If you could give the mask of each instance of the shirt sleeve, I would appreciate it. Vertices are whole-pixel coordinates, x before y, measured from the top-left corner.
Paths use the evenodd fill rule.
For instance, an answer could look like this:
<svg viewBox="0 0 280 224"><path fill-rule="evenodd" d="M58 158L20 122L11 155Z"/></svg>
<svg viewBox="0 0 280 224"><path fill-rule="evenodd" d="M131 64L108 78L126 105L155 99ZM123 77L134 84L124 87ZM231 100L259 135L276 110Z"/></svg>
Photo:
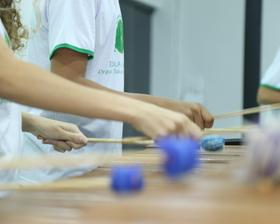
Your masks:
<svg viewBox="0 0 280 224"><path fill-rule="evenodd" d="M95 24L96 4L96 0L51 0L47 8L47 16L49 32L49 56L51 60L53 54L57 49L62 48L68 48L88 55L88 59L92 59L94 57L95 35Z"/></svg>
<svg viewBox="0 0 280 224"><path fill-rule="evenodd" d="M0 19L0 34L4 39L4 30Z"/></svg>
<svg viewBox="0 0 280 224"><path fill-rule="evenodd" d="M265 73L261 81L261 86L262 86L276 90L280 91L280 46L273 61Z"/></svg>

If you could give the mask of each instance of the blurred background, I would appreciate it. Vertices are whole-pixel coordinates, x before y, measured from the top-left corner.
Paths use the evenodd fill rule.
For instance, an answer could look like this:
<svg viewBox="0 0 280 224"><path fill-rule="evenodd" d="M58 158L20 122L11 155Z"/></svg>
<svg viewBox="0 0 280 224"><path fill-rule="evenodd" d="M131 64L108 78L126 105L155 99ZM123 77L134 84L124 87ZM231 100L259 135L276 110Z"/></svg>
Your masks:
<svg viewBox="0 0 280 224"><path fill-rule="evenodd" d="M279 12L280 4L279 0L163 0L120 0L123 15L125 34L125 87L128 92L148 93L153 95L202 103L214 115L240 110L248 107L257 106L255 96L260 77L265 71L272 60L280 43L280 19ZM228 119L222 119L215 122L214 128L233 127L244 125L242 116ZM32 0L22 0L21 5L23 19L25 24L29 23L29 13L32 8ZM124 126L124 136L139 135L128 126ZM226 138L237 138L241 137L237 134L228 136Z"/></svg>

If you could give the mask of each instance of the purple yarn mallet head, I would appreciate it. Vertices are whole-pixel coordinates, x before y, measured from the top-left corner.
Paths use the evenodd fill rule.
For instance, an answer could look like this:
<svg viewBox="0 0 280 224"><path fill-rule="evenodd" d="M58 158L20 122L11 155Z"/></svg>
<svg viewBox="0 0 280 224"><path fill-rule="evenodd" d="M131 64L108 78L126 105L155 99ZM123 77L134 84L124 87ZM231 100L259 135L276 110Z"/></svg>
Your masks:
<svg viewBox="0 0 280 224"><path fill-rule="evenodd" d="M249 169L253 177L261 178L265 177L274 180L278 180L280 177L280 127L277 125L271 125L269 126L261 126L255 131L250 134L248 138L248 147L247 145L248 155Z"/></svg>

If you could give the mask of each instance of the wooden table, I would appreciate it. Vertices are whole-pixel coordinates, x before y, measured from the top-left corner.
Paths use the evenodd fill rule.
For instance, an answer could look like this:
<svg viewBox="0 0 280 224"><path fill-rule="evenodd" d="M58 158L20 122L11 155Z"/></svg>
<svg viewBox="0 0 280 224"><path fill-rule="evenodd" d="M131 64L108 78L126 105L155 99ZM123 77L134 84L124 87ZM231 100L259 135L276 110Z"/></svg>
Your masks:
<svg viewBox="0 0 280 224"><path fill-rule="evenodd" d="M280 190L277 188L270 192L265 194L257 190L256 185L241 180L240 176L244 173L244 161L245 149L241 146L226 147L223 151L216 153L210 153L202 152L201 165L194 173L186 176L179 181L175 183L165 178L158 165L159 159L158 150L154 148L148 148L134 153L126 154L112 163L129 164L139 163L143 164L146 177L146 186L143 192L134 195L124 196L115 195L109 188L85 189L58 191L27 191L15 192L9 196L0 200L0 224L18 224L35 223L42 224L53 223L57 224L64 223L71 224L88 223L125 224L123 223L138 224L167 223L194 223L205 224L212 223L219 224L280 223ZM111 163L78 178L99 177L105 177L109 175Z"/></svg>

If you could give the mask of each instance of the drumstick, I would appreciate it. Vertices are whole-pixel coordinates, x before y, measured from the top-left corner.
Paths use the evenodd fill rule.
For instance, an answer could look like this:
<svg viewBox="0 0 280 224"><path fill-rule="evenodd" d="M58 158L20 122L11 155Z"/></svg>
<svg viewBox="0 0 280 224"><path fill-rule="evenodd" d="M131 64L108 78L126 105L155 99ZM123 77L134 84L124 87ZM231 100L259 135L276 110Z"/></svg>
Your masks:
<svg viewBox="0 0 280 224"><path fill-rule="evenodd" d="M97 142L116 143L129 144L144 145L148 145L155 144L154 140L150 140L152 139L148 137L132 137L131 139L127 138L129 139L123 138L125 139L114 139L94 138L88 138L88 142ZM251 126L248 127L244 126L245 127L233 128L209 129L211 128L203 130L203 135L218 134L222 134L241 133L246 133L253 130L255 128ZM144 139L146 140L141 140Z"/></svg>
<svg viewBox="0 0 280 224"><path fill-rule="evenodd" d="M154 142L151 138L143 136L139 137L130 137L122 139L114 139L96 138L87 138L87 141L89 142L93 142L110 143L116 143L127 144L144 145L154 144ZM41 136L37 136L37 139L41 139L41 140L45 139L45 138Z"/></svg>
<svg viewBox="0 0 280 224"><path fill-rule="evenodd" d="M115 143L130 144L141 145L145 145L154 144L154 141L149 138L145 138L150 140L134 140L137 139L141 139L143 137L134 137L136 139L109 139L97 138L88 138L88 142L94 142L111 143Z"/></svg>
<svg viewBox="0 0 280 224"><path fill-rule="evenodd" d="M240 133L246 133L250 131L254 130L254 127L242 127L238 128L224 129L206 129L203 131L203 135L218 134L223 134Z"/></svg>
<svg viewBox="0 0 280 224"><path fill-rule="evenodd" d="M214 115L214 119L218 119L223 118L237 116L241 115L245 115L257 113L265 111L280 109L280 103L275 103L277 104L266 105L268 106L262 106L251 108L245 109L240 111L232 112L215 116Z"/></svg>

